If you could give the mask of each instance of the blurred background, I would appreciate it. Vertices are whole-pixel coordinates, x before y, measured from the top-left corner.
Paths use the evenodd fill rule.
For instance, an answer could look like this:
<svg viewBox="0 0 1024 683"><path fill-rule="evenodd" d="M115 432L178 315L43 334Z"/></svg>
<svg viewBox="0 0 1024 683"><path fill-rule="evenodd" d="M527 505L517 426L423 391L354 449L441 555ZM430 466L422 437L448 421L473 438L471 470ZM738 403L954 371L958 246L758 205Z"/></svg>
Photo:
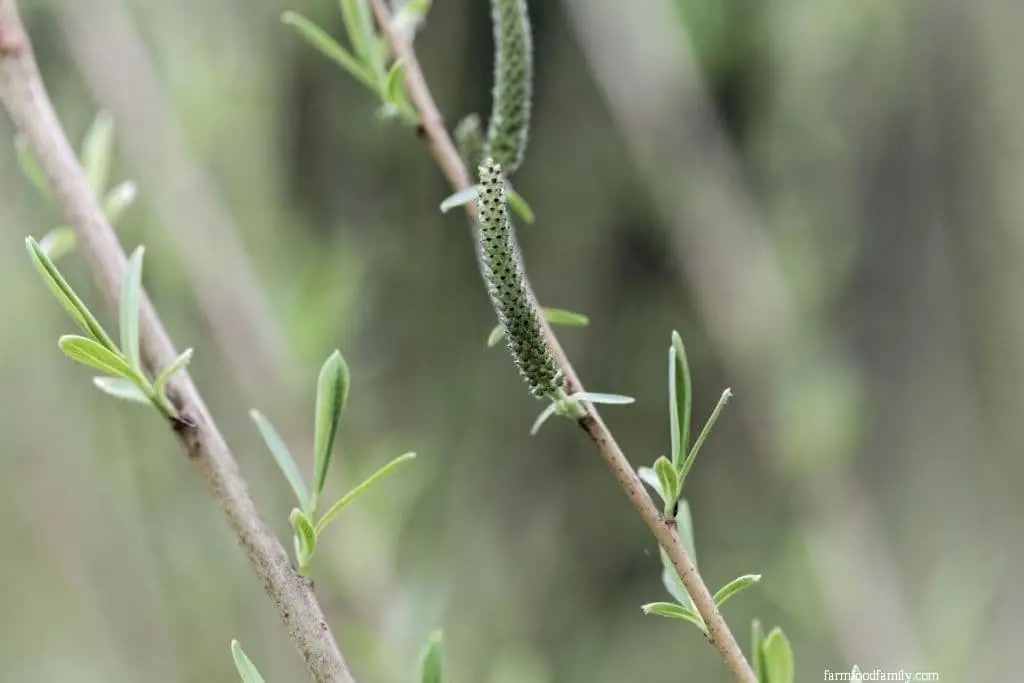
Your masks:
<svg viewBox="0 0 1024 683"><path fill-rule="evenodd" d="M1024 615L1024 588L1011 577L1024 558L1021 528L1024 238L1024 76L1020 37L1024 5L1010 0L815 1L811 0L533 0L537 68L535 110L528 158L515 183L539 218L518 233L541 303L588 313L591 326L558 333L588 388L636 396L636 405L603 412L634 465L648 465L669 448L666 369L670 332L681 331L695 376L695 419L702 421L726 386L736 394L688 482L700 566L712 590L741 573L763 573L762 585L731 601L723 612L747 650L751 619L783 628L795 646L798 680L820 680L824 669L935 671L943 681L1016 681ZM534 439L527 430L542 405L528 397L504 351L484 347L494 317L479 279L465 217L437 210L450 189L411 129L377 120L374 96L280 24L281 11L295 9L341 37L338 4L327 0L27 0L22 6L51 95L72 140L81 139L98 109L110 111L118 129L113 180L136 179L141 195L117 227L125 248L147 245L146 286L179 347L196 347L192 373L232 446L263 514L288 544L291 494L246 413L257 406L277 425L309 471L315 373L335 347L352 367L353 387L328 488L331 499L400 452L415 450L421 457L353 507L321 542L314 567L317 590L358 681L413 681L418 651L432 628L444 628L450 681L492 683L727 681L727 672L695 628L641 613L640 604L665 598L656 545L588 441L567 420L553 421ZM7 116L0 117L0 313L7 322L0 340L0 679L15 682L234 681L230 639L238 638L270 682L306 680L304 668L202 483L154 412L103 397L54 344L72 326L31 268L21 242L60 224L60 214L20 175ZM449 125L468 113L489 114L491 75L489 11L485 0L437 0L415 47ZM102 306L78 254L59 263L86 300Z"/></svg>

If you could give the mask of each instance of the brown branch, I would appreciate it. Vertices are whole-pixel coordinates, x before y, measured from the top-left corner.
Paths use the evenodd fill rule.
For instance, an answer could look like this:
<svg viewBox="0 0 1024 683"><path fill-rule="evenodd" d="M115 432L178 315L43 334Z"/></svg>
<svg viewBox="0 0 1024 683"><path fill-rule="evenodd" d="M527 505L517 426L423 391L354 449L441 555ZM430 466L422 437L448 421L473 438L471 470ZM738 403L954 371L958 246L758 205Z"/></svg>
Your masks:
<svg viewBox="0 0 1024 683"><path fill-rule="evenodd" d="M630 500L670 559L707 627L709 642L718 650L737 683L757 683L757 679L728 626L720 614L709 590L682 544L676 527L662 517L638 476L593 405L587 404L587 413L579 421ZM418 114L431 151L455 192L467 189L471 184L470 177L446 128L411 45L399 37L392 29L390 12L384 0L373 0L373 9L379 25L395 57L403 63L409 97ZM545 321L543 331L547 342L565 379L568 393L583 391L583 386L552 330ZM467 213L475 219L476 207L471 203L466 205Z"/></svg>
<svg viewBox="0 0 1024 683"><path fill-rule="evenodd" d="M221 509L313 677L317 683L354 683L308 580L297 576L282 545L269 531L256 510L234 458L189 376L183 372L172 379L167 392L185 419L176 423L174 430L191 461L200 469L210 494ZM126 257L87 182L53 108L41 78L28 38L14 0L0 0L0 100L38 159L67 222L73 228L95 283L109 306L117 309ZM149 299L144 294L140 309L140 339L143 361L150 373L168 367L178 355Z"/></svg>

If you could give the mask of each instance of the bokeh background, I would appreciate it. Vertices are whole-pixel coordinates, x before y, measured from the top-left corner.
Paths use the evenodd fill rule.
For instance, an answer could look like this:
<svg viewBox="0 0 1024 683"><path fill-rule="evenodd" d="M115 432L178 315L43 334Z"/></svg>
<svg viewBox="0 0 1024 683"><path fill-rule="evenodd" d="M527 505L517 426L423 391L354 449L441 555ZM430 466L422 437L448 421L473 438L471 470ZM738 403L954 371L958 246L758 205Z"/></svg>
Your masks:
<svg viewBox="0 0 1024 683"><path fill-rule="evenodd" d="M784 628L796 649L799 680L820 680L824 669L937 671L943 681L1017 681L1024 616L1022 508L1024 275L1024 5L1013 0L857 0L535 0L537 88L530 150L516 183L539 217L519 234L541 302L588 313L592 326L559 334L589 388L634 395L636 405L603 411L634 465L649 464L668 448L666 357L671 329L679 329L689 350L701 420L727 385L736 394L689 482L700 566L713 588L742 573L763 572L763 584L729 603L724 612L747 649L751 618ZM315 373L334 347L349 359L354 384L328 489L334 496L399 452L416 450L421 458L360 502L324 538L315 563L316 587L358 681L413 681L418 650L433 627L445 629L450 682L500 683L726 681L718 656L691 626L641 614L640 603L664 599L655 544L587 440L567 421L553 421L534 439L526 432L537 410L502 350L484 347L494 317L479 281L465 217L437 211L449 189L411 130L376 120L374 97L279 23L282 10L297 9L340 37L340 13L330 0L28 0L22 4L47 83L70 137L80 140L98 109L110 110L118 127L114 180L136 179L141 196L117 228L126 248L147 244L145 283L179 347L196 347L192 372L240 461L257 503L282 537L289 536L290 492L246 414L257 406L281 429L308 469ZM19 174L7 117L0 117L0 316L0 679L15 682L236 681L227 644L238 637L270 682L306 680L301 662L201 482L154 413L103 397L54 344L72 326L33 272L21 242L59 224L60 216ZM416 48L447 121L489 110L492 48L485 0L437 0ZM100 302L77 255L60 264L88 301Z"/></svg>

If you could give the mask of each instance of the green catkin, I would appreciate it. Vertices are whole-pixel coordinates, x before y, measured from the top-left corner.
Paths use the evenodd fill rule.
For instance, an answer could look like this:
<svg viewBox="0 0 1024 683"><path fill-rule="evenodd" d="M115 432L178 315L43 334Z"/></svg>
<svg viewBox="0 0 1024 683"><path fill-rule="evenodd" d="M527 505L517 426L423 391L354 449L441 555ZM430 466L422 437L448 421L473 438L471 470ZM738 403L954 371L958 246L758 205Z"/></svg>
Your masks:
<svg viewBox="0 0 1024 683"><path fill-rule="evenodd" d="M471 172L480 166L484 158L484 141L481 120L477 114L469 114L461 120L454 130L454 135L459 153L467 169Z"/></svg>
<svg viewBox="0 0 1024 683"><path fill-rule="evenodd" d="M506 344L521 375L535 397L552 397L561 387L561 378L541 333L541 324L526 285L525 275L507 208L505 196L505 182L500 165L488 158L479 168L480 188L478 200L480 235L480 251L483 263L483 272L492 304L505 331Z"/></svg>
<svg viewBox="0 0 1024 683"><path fill-rule="evenodd" d="M520 167L524 156L528 138L533 82L533 61L531 29L525 0L491 0L495 50L493 101L491 117L489 122L485 154L503 167L509 177Z"/></svg>

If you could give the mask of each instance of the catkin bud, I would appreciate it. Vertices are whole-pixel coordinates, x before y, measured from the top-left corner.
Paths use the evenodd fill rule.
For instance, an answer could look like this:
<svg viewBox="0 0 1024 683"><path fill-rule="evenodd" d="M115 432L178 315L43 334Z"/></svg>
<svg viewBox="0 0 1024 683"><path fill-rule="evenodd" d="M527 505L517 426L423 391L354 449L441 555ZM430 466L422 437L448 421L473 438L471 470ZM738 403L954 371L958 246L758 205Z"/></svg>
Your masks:
<svg viewBox="0 0 1024 683"><path fill-rule="evenodd" d="M500 165L488 158L480 167L480 188L478 200L480 231L480 251L483 263L483 272L492 304L505 331L506 344L520 373L533 395L537 397L552 396L561 386L561 378L541 333L541 324L526 285L525 275L507 208L505 196L505 183Z"/></svg>
<svg viewBox="0 0 1024 683"><path fill-rule="evenodd" d="M459 153L466 167L471 172L480 166L484 158L484 141L481 121L477 114L469 114L461 120L454 130L454 135Z"/></svg>
<svg viewBox="0 0 1024 683"><path fill-rule="evenodd" d="M495 51L495 58L492 114L489 123L485 154L503 167L507 175L511 176L520 166L524 156L528 138L533 82L533 61L531 29L525 0L491 0Z"/></svg>

